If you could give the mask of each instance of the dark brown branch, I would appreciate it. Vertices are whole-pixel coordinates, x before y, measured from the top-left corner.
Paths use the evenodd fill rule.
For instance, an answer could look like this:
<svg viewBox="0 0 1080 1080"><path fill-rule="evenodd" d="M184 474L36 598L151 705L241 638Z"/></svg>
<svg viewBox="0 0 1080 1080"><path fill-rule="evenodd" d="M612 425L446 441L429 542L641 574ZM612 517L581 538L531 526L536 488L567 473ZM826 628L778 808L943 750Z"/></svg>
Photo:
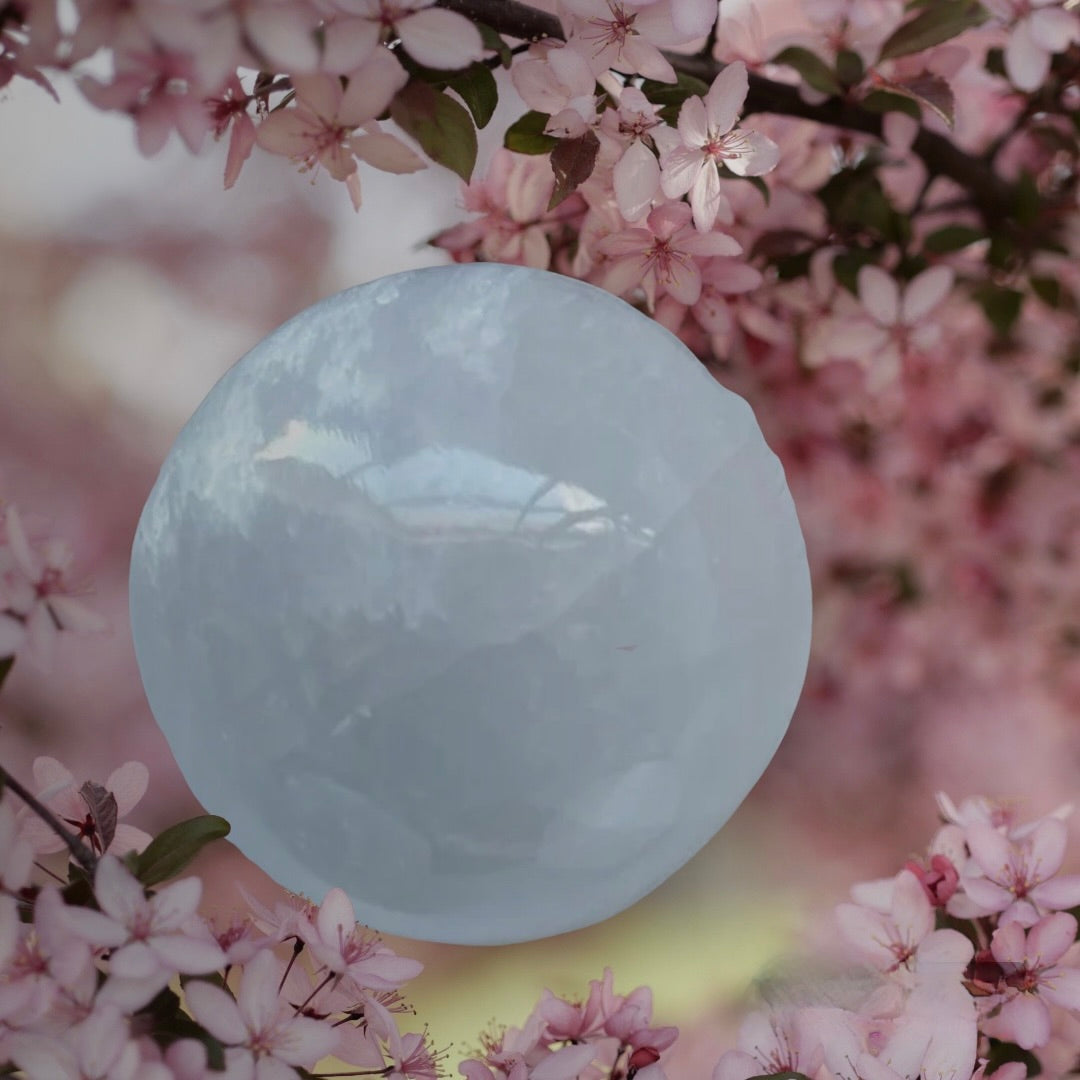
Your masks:
<svg viewBox="0 0 1080 1080"><path fill-rule="evenodd" d="M10 787L30 808L64 843L73 857L89 874L93 875L97 864L97 859L91 850L61 824L54 814L34 796L4 768L0 765L0 778L5 786Z"/></svg>
<svg viewBox="0 0 1080 1080"><path fill-rule="evenodd" d="M1017 201L1013 186L1004 181L985 163L961 150L946 137L922 127L913 144L912 151L921 158L931 176L948 178L968 191L972 201L988 226L998 226L1005 219L1014 217ZM878 137L882 135L882 116L851 102L833 98L821 104L808 104L799 96L797 88L751 74L745 113L770 113L806 119L825 125ZM436 0L440 5L490 26L501 34L522 40L564 39L559 18L515 0ZM670 54L666 56L676 69L710 83L723 66L708 57Z"/></svg>

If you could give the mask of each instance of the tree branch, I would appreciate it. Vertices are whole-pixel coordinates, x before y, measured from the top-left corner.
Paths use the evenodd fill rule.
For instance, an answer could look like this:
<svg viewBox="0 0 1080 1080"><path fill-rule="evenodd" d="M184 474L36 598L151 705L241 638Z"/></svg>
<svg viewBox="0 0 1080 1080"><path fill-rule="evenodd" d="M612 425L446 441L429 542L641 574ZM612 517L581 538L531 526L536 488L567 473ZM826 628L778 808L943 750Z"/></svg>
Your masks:
<svg viewBox="0 0 1080 1080"><path fill-rule="evenodd" d="M1000 226L1003 220L1014 217L1017 203L1014 186L1003 180L984 162L964 152L943 135L921 128L911 149L924 163L931 177L945 177L967 190L974 205L988 226ZM800 97L796 87L751 74L745 113L769 113L807 119L824 125L878 137L882 136L882 116L852 102L834 98L820 104L809 104ZM557 17L515 0L436 0L439 5L486 24L502 34L522 40L564 39L561 23ZM667 58L677 70L710 83L724 66L711 58L667 53Z"/></svg>

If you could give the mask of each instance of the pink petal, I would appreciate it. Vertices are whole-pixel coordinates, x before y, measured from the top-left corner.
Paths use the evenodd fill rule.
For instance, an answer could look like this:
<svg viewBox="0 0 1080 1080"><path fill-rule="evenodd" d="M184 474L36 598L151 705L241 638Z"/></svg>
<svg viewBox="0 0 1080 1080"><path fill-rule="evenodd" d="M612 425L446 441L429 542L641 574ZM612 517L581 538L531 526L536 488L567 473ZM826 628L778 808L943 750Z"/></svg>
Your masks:
<svg viewBox="0 0 1080 1080"><path fill-rule="evenodd" d="M617 205L624 219L630 222L636 221L646 214L658 189L660 181L660 167L656 157L640 140L635 140L613 168L613 184Z"/></svg>
<svg viewBox="0 0 1080 1080"><path fill-rule="evenodd" d="M1060 875L1040 884L1030 891L1029 897L1042 908L1060 910L1080 906L1080 875Z"/></svg>
<svg viewBox="0 0 1080 1080"><path fill-rule="evenodd" d="M680 110L677 125L678 133L687 147L699 148L705 145L710 136L707 112L704 100L696 96L691 96L685 100Z"/></svg>
<svg viewBox="0 0 1080 1080"><path fill-rule="evenodd" d="M308 1017L296 1017L288 1023L276 1041L273 1053L276 1057L289 1065L310 1068L320 1059L334 1052L340 1041L336 1030L326 1023Z"/></svg>
<svg viewBox="0 0 1080 1080"><path fill-rule="evenodd" d="M631 70L649 79L672 84L678 80L674 69L659 50L640 35L628 39L621 52Z"/></svg>
<svg viewBox="0 0 1080 1080"><path fill-rule="evenodd" d="M1001 1035L1028 1050L1044 1045L1049 1040L1051 1029L1051 1019L1047 1008L1037 995L1029 993L1020 993L1004 1004L998 1019L997 1028Z"/></svg>
<svg viewBox="0 0 1080 1080"><path fill-rule="evenodd" d="M51 613L60 624L63 630L78 633L93 633L107 629L109 623L104 617L73 598L62 595L51 595L46 602Z"/></svg>
<svg viewBox="0 0 1080 1080"><path fill-rule="evenodd" d="M1055 818L1048 818L1041 822L1035 830L1025 841L1026 865L1029 871L1029 876L1035 876L1042 882L1054 875L1062 865L1068 840L1067 829L1063 822Z"/></svg>
<svg viewBox="0 0 1080 1080"><path fill-rule="evenodd" d="M193 1016L210 1034L227 1045L241 1044L247 1040L248 1031L237 1004L229 994L208 982L194 980L187 983L184 989L187 1007Z"/></svg>
<svg viewBox="0 0 1080 1080"><path fill-rule="evenodd" d="M179 973L195 975L207 974L225 967L228 961L226 955L214 941L201 939L181 934L154 935L148 939L148 943L162 964Z"/></svg>
<svg viewBox="0 0 1080 1080"><path fill-rule="evenodd" d="M256 141L256 129L251 117L244 115L234 119L229 142L224 178L224 187L227 191L233 186L238 178L243 165L249 157Z"/></svg>
<svg viewBox="0 0 1080 1080"><path fill-rule="evenodd" d="M484 51L481 35L472 22L457 13L438 8L428 8L409 15L397 22L396 27L406 51L420 64L440 70L454 70L462 68L483 57Z"/></svg>
<svg viewBox="0 0 1080 1080"><path fill-rule="evenodd" d="M689 307L696 303L700 296L701 290L701 280L700 271L696 263L692 259L682 264L673 264L667 277L662 280L668 294Z"/></svg>
<svg viewBox="0 0 1080 1080"><path fill-rule="evenodd" d="M629 255L621 258L617 258L610 262L603 272L598 284L606 290L618 296L624 296L641 283L645 270L644 260L639 256Z"/></svg>
<svg viewBox="0 0 1080 1080"><path fill-rule="evenodd" d="M23 623L0 613L0 659L16 655L25 641L25 631Z"/></svg>
<svg viewBox="0 0 1080 1080"><path fill-rule="evenodd" d="M699 172L689 192L691 208L695 227L702 232L708 232L718 219L728 225L734 217L729 202L722 192L719 174L715 166L709 161Z"/></svg>
<svg viewBox="0 0 1080 1080"><path fill-rule="evenodd" d="M652 245L653 235L645 229L633 228L603 238L597 245L597 250L602 254L616 258L632 256L643 257L645 251Z"/></svg>
<svg viewBox="0 0 1080 1080"><path fill-rule="evenodd" d="M333 888L326 895L319 909L316 922L319 937L323 942L340 949L343 943L354 931L356 922L353 904L345 892L339 888Z"/></svg>
<svg viewBox="0 0 1080 1080"><path fill-rule="evenodd" d="M905 941L912 944L917 944L933 930L934 920L933 909L917 877L909 871L902 871L897 876L892 898L892 916Z"/></svg>
<svg viewBox="0 0 1080 1080"><path fill-rule="evenodd" d="M349 147L357 158L381 170L397 174L406 174L427 168L423 159L399 139L387 133L372 133L353 137L349 142Z"/></svg>
<svg viewBox="0 0 1080 1080"><path fill-rule="evenodd" d="M661 159L661 186L664 193L668 198L677 198L690 190L703 168L712 168L715 173L715 168L702 151L688 147L678 147Z"/></svg>
<svg viewBox="0 0 1080 1080"><path fill-rule="evenodd" d="M153 838L142 830L125 823L117 825L113 840L108 849L111 854L122 856L132 851L141 852L148 846Z"/></svg>
<svg viewBox="0 0 1080 1080"><path fill-rule="evenodd" d="M890 968L895 962L895 957L888 943L890 936L885 918L879 913L856 904L843 903L836 906L834 917L841 936L865 955L879 968Z"/></svg>
<svg viewBox="0 0 1080 1080"><path fill-rule="evenodd" d="M929 933L919 946L916 962L916 967L921 976L931 975L948 980L957 979L974 954L974 947L969 939L955 930L943 929Z"/></svg>
<svg viewBox="0 0 1080 1080"><path fill-rule="evenodd" d="M62 913L62 921L72 934L93 946L115 948L124 944L129 936L125 927L100 912L81 907L75 908L65 907Z"/></svg>
<svg viewBox="0 0 1080 1080"><path fill-rule="evenodd" d="M567 1046L553 1052L531 1068L529 1072L530 1080L573 1080L588 1067L596 1056L596 1048L589 1043Z"/></svg>
<svg viewBox="0 0 1080 1080"><path fill-rule="evenodd" d="M111 974L122 979L132 979L139 980L149 978L166 969L167 965L162 962L155 951L144 941L134 941L113 952L110 957L109 965Z"/></svg>
<svg viewBox="0 0 1080 1080"><path fill-rule="evenodd" d="M270 950L262 950L245 966L243 978L238 995L238 1005L250 1031L266 1031L276 1018L282 1004L277 988L281 973L278 961Z"/></svg>
<svg viewBox="0 0 1080 1080"><path fill-rule="evenodd" d="M1028 30L1034 43L1052 53L1062 52L1072 43L1080 40L1080 22L1074 14L1061 8L1045 7L1032 13L1027 20Z"/></svg>
<svg viewBox="0 0 1080 1080"><path fill-rule="evenodd" d="M857 274L858 293L860 301L876 322L885 327L896 325L899 315L899 288L894 278L880 267L869 265L861 268Z"/></svg>
<svg viewBox="0 0 1080 1080"><path fill-rule="evenodd" d="M730 235L717 231L705 233L699 233L693 232L678 236L678 248L687 253L703 258L719 256L734 256L740 254L742 250L741 245Z"/></svg>
<svg viewBox="0 0 1080 1080"><path fill-rule="evenodd" d="M705 101L709 131L712 136L725 134L732 129L738 117L748 91L748 74L745 64L741 61L736 61L727 65L715 79L706 96Z"/></svg>
<svg viewBox="0 0 1080 1080"><path fill-rule="evenodd" d="M1057 962L1077 939L1077 921L1070 913L1058 912L1042 919L1029 930L1024 955L1029 968L1047 966Z"/></svg>
<svg viewBox="0 0 1080 1080"><path fill-rule="evenodd" d="M292 75L316 72L320 59L310 9L305 5L279 3L270 5L247 5L243 18L246 34L256 52L256 59L265 60L273 70L288 72Z"/></svg>
<svg viewBox="0 0 1080 1080"><path fill-rule="evenodd" d="M155 932L177 930L195 913L202 895L202 881L198 877L192 876L171 883L160 889L149 902L152 912L152 924Z"/></svg>
<svg viewBox="0 0 1080 1080"><path fill-rule="evenodd" d="M259 125L256 137L257 144L264 150L292 158L303 158L313 149L313 135L316 130L313 126L310 112L293 107L274 113Z"/></svg>
<svg viewBox="0 0 1080 1080"><path fill-rule="evenodd" d="M1031 35L1027 20L1022 20L1014 28L1006 45L1004 58L1006 71L1013 83L1020 89L1027 91L1033 91L1043 84L1050 69L1050 53L1036 42Z"/></svg>
<svg viewBox="0 0 1080 1080"><path fill-rule="evenodd" d="M1080 1011L1080 969L1059 967L1041 977L1039 995L1052 1004L1074 1011Z"/></svg>
<svg viewBox="0 0 1080 1080"><path fill-rule="evenodd" d="M778 145L766 136L755 131L741 131L742 141L747 149L737 156L727 159L726 163L731 171L740 176L761 176L773 170L778 162L780 153Z"/></svg>
<svg viewBox="0 0 1080 1080"><path fill-rule="evenodd" d="M312 112L327 126L334 126L341 111L343 93L340 81L335 75L321 74L293 75L292 80L298 102ZM281 115L275 112L274 116Z"/></svg>
<svg viewBox="0 0 1080 1080"><path fill-rule="evenodd" d="M44 566L40 558L32 549L24 529L17 507L13 505L8 507L5 516L5 524L8 545L19 569L33 582L38 582L44 571Z"/></svg>
<svg viewBox="0 0 1080 1080"><path fill-rule="evenodd" d="M981 913L1002 912L1012 901L1013 897L1009 891L986 878L971 877L961 879L964 892L969 900L977 906Z"/></svg>
<svg viewBox="0 0 1080 1080"><path fill-rule="evenodd" d="M373 54L379 43L381 27L378 23L370 19L344 17L327 24L324 30L324 42L320 66L324 71L334 74L347 74L361 67Z"/></svg>
<svg viewBox="0 0 1080 1080"><path fill-rule="evenodd" d="M717 21L719 12L717 0L675 0L671 5L671 19L675 28L689 39L693 39L706 36Z"/></svg>
<svg viewBox="0 0 1080 1080"><path fill-rule="evenodd" d="M251 1080L295 1080L296 1074L292 1068L276 1057L272 1056L261 1056L254 1062L254 1069L251 1075ZM229 1080L233 1080L232 1072L229 1072ZM244 1080L243 1076L238 1076L236 1080Z"/></svg>
<svg viewBox="0 0 1080 1080"><path fill-rule="evenodd" d="M376 117L384 111L394 96L408 82L408 74L388 49L380 48L363 67L352 75L338 111L338 118L345 127L354 128Z"/></svg>
<svg viewBox="0 0 1080 1080"><path fill-rule="evenodd" d="M936 266L921 272L904 289L901 305L900 322L907 326L912 326L920 321L945 299L953 285L955 278L953 270L946 266Z"/></svg>
<svg viewBox="0 0 1080 1080"><path fill-rule="evenodd" d="M1001 964L1023 965L1025 960L1025 936L1023 928L1017 923L1011 922L999 927L993 934L991 941L991 950L994 957Z"/></svg>
<svg viewBox="0 0 1080 1080"><path fill-rule="evenodd" d="M126 927L132 926L139 915L146 911L148 905L141 885L115 856L107 854L101 857L95 875L95 895L101 910Z"/></svg>
<svg viewBox="0 0 1080 1080"><path fill-rule="evenodd" d="M530 108L550 115L556 112L564 106L567 97L559 84L551 67L545 59L531 58L514 64L511 70L511 79L517 92Z"/></svg>
<svg viewBox="0 0 1080 1080"><path fill-rule="evenodd" d="M149 771L146 765L138 761L128 761L113 771L108 778L104 786L114 795L117 803L118 816L124 817L135 807L145 794L149 783Z"/></svg>

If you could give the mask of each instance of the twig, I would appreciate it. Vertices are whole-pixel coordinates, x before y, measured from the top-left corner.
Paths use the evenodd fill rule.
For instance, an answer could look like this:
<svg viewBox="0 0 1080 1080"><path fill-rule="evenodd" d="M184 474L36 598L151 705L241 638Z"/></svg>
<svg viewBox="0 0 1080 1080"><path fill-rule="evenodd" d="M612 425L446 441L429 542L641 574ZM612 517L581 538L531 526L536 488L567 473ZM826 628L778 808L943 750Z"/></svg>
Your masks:
<svg viewBox="0 0 1080 1080"><path fill-rule="evenodd" d="M89 848L67 830L50 810L46 807L4 768L0 765L0 780L14 791L57 835L69 850L72 856L87 873L93 875L97 865L97 858Z"/></svg>
<svg viewBox="0 0 1080 1080"><path fill-rule="evenodd" d="M922 128L912 144L912 151L922 159L931 177L946 177L969 192L973 203L989 227L1000 227L1002 221L1014 217L1017 204L1016 189L997 175L985 162L962 151L945 136ZM770 113L806 119L828 126L854 131L880 138L882 134L882 116L850 101L834 98L819 104L809 104L800 97L796 87L751 74L745 113ZM515 0L436 0L439 5L490 26L498 32L521 40L565 39L559 18ZM666 52L667 58L677 70L711 83L724 65L706 56L689 56Z"/></svg>

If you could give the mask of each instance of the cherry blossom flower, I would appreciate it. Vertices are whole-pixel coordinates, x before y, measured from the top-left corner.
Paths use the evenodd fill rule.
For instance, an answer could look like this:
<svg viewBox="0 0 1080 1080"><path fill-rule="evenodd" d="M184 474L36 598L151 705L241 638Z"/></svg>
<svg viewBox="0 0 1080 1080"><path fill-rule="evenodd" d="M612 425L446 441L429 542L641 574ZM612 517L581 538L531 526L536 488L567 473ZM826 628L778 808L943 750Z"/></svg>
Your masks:
<svg viewBox="0 0 1080 1080"><path fill-rule="evenodd" d="M137 147L144 156L153 156L163 148L174 129L193 153L199 150L211 124L204 102L206 95L217 91L219 87L204 85L198 79L194 60L190 54L157 49L149 51L124 53L118 60L116 74L108 84L88 76L79 80L79 85L85 97L98 109L128 112L135 121Z"/></svg>
<svg viewBox="0 0 1080 1080"><path fill-rule="evenodd" d="M1019 89L1030 92L1034 91L1046 81L1053 54L1064 52L1072 44L1080 41L1080 17L1069 9L1071 5L1060 0L985 0L984 6L995 16L1011 28L1004 52L1005 69L1010 79Z"/></svg>
<svg viewBox="0 0 1080 1080"><path fill-rule="evenodd" d="M458 13L434 7L435 0L335 0L335 6L343 12L359 16L377 26L382 35L399 39L402 46L414 60L427 67L449 70L462 68L482 58L484 52L482 38L472 22Z"/></svg>
<svg viewBox="0 0 1080 1080"><path fill-rule="evenodd" d="M794 1009L776 1013L754 1012L745 1019L740 1028L735 1049L727 1052L721 1057L712 1074L712 1080L747 1080L754 1076L795 1072L812 1077L822 1065L824 1058L824 1049L819 1038L803 1014Z"/></svg>
<svg viewBox="0 0 1080 1080"><path fill-rule="evenodd" d="M754 131L736 128L735 124L748 90L748 76L745 64L737 61L724 68L713 82L705 98L689 96L680 109L677 140L669 138L661 148L661 188L670 199L689 193L695 226L702 231L709 231L718 220L730 225L734 218L730 203L722 191L718 167L721 163L739 176L759 176L773 169L779 158L779 148L771 139Z"/></svg>
<svg viewBox="0 0 1080 1080"><path fill-rule="evenodd" d="M344 90L338 77L320 74L293 77L297 104L273 113L257 130L257 143L265 149L286 156L299 163L303 171L316 170L321 166L335 179L346 182L354 207L359 210L361 200L357 158L388 172L409 173L425 167L422 159L395 137L380 130L375 119L407 81L407 73L387 50L381 48L362 69L354 74Z"/></svg>
<svg viewBox="0 0 1080 1080"><path fill-rule="evenodd" d="M840 904L836 910L836 920L842 936L874 967L883 972L895 972L903 968L910 968L921 943L934 928L933 910L918 878L908 870L903 870L894 878L888 914L859 904Z"/></svg>
<svg viewBox="0 0 1080 1080"><path fill-rule="evenodd" d="M99 825L88 803L79 792L82 787L71 772L55 758L41 755L32 763L37 797L65 824L71 827L75 835L99 855L104 849L119 856L132 851L142 851L152 838L143 831L127 824L117 824L108 846L104 847ZM148 787L149 771L142 762L130 761L113 770L103 786L105 790L115 798L117 818L123 818L140 802ZM27 810L22 816L23 834L38 854L48 854L64 850L65 844L39 817Z"/></svg>
<svg viewBox="0 0 1080 1080"><path fill-rule="evenodd" d="M30 656L47 669L51 663L57 632L66 630L79 633L101 631L107 625L104 619L74 598L75 593L66 579L74 560L70 548L60 540L47 540L39 552L30 544L17 509L9 505L4 516L8 546L0 548L0 616L0 656L12 655L26 644Z"/></svg>
<svg viewBox="0 0 1080 1080"><path fill-rule="evenodd" d="M650 29L650 35L656 44L666 47L685 44L707 36L717 21L719 5L716 0L624 0L627 7L638 9L642 15L656 15L656 20Z"/></svg>
<svg viewBox="0 0 1080 1080"><path fill-rule="evenodd" d="M511 70L511 79L522 98L532 109L548 114L550 118L545 129L547 133L560 138L574 138L583 134L597 121L595 76L586 58L576 48L544 44L531 47L529 58L515 64Z"/></svg>
<svg viewBox="0 0 1080 1080"><path fill-rule="evenodd" d="M1058 912L1041 919L1027 931L1017 922L1009 922L999 926L991 938L992 958L1000 965L1005 1000L994 1020L992 1030L996 1037L1014 1041L1026 1050L1044 1045L1050 1038L1051 1021L1048 1004L1080 1012L1080 970L1058 964L1077 937L1077 920L1068 913Z"/></svg>
<svg viewBox="0 0 1080 1080"><path fill-rule="evenodd" d="M628 222L635 222L647 212L659 189L660 169L651 132L662 125L657 108L635 87L625 87L620 94L617 109L608 109L601 115L599 128L602 146L611 147L612 184L616 203L623 218Z"/></svg>
<svg viewBox="0 0 1080 1080"><path fill-rule="evenodd" d="M424 967L418 961L398 956L357 923L352 903L343 890L336 888L329 891L320 906L313 922L304 919L298 927L299 936L308 945L316 962L335 975L348 978L359 987L380 990L396 989L419 973Z"/></svg>
<svg viewBox="0 0 1080 1080"><path fill-rule="evenodd" d="M230 1074L243 1075L259 1080L277 1080L294 1075L286 1066L312 1068L317 1061L334 1050L338 1037L332 1026L300 1014L277 993L282 969L272 952L264 949L245 965L236 999L217 986L204 981L192 980L185 987L187 1006L196 1020L226 1046L226 1067Z"/></svg>
<svg viewBox="0 0 1080 1080"><path fill-rule="evenodd" d="M75 907L64 908L63 916L71 931L93 946L103 946L112 950L109 960L110 974L121 979L162 979L161 986L176 972L184 974L206 974L225 966L225 954L207 932L193 933L194 919L202 891L201 879L191 877L172 882L147 898L141 885L115 856L106 853L99 860L94 879L94 892L101 911Z"/></svg>
<svg viewBox="0 0 1080 1080"><path fill-rule="evenodd" d="M649 7L635 10L620 0L561 0L562 7L569 15L570 47L580 50L587 58L595 75L612 68L627 74L636 73L648 78L665 82L676 82L675 71L650 38L650 31L663 23L671 27L670 3L653 3Z"/></svg>
<svg viewBox="0 0 1080 1080"><path fill-rule="evenodd" d="M611 259L601 279L601 286L618 295L623 295L639 285L644 291L650 310L655 308L658 295L667 293L683 304L694 305L701 294L702 281L698 260L713 256L738 254L742 248L733 238L720 232L700 233L691 224L691 209L683 203L664 203L650 213L642 227L629 228L606 238L596 246Z"/></svg>
<svg viewBox="0 0 1080 1080"><path fill-rule="evenodd" d="M147 1074L140 1072L140 1051L130 1037L128 1020L115 1006L107 1003L98 1005L86 1019L66 1030L59 1039L53 1034L28 1033L15 1035L11 1040L11 1057L29 1077L47 1077L51 1080L139 1080Z"/></svg>
<svg viewBox="0 0 1080 1080"><path fill-rule="evenodd" d="M9 893L17 893L26 885L30 877L34 856L34 849L24 835L11 796L6 793L0 800L0 886Z"/></svg>
<svg viewBox="0 0 1080 1080"><path fill-rule="evenodd" d="M483 216L442 231L432 242L450 253L456 261L471 261L477 248L484 259L548 270L551 262L550 236L583 211L583 203L576 193L549 212L548 207L554 188L554 179L549 162L540 156L516 154L501 148L493 155L485 177L475 180L464 188L464 209Z"/></svg>
<svg viewBox="0 0 1080 1080"><path fill-rule="evenodd" d="M990 826L976 823L964 830L973 863L982 876L966 872L962 879L965 894L984 914L1001 913L999 923L1015 921L1030 927L1046 912L1080 905L1080 875L1056 875L1063 862L1067 840L1067 828L1058 818L1042 819L1034 831L1017 841L1011 841Z"/></svg>

